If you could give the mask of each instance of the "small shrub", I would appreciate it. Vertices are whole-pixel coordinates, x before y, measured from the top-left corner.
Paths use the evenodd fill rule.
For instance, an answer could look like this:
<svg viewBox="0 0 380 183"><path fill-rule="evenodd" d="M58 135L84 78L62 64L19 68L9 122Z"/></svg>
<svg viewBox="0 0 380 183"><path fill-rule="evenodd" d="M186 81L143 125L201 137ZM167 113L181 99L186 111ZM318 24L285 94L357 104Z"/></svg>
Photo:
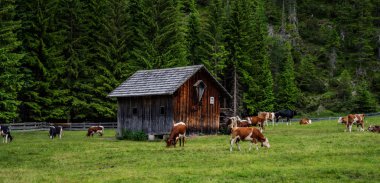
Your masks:
<svg viewBox="0 0 380 183"><path fill-rule="evenodd" d="M142 131L137 131L123 130L122 135L119 139L133 140L138 141L144 141L148 139L148 135L146 134Z"/></svg>

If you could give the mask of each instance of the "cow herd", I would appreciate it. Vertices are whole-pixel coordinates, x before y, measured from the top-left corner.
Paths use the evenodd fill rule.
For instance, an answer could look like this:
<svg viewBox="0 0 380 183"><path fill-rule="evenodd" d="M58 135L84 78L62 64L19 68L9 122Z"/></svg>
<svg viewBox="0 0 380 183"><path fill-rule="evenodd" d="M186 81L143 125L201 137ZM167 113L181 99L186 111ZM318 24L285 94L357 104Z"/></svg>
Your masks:
<svg viewBox="0 0 380 183"><path fill-rule="evenodd" d="M258 149L257 143L260 142L262 147L270 148L269 139L263 136L264 127L269 125L268 122L271 121L274 127L274 122L278 123L279 119L286 119L287 125L290 124L291 120L298 112L291 110L281 110L276 112L259 112L257 116L248 116L242 119L238 116L229 117L228 119L227 126L231 135L230 140L230 152L233 148L233 144L237 144L239 151L240 149L239 141L252 141L249 150L251 150L253 144L256 144L256 149ZM179 140L180 146L184 147L187 126L184 122L174 123L170 134L166 141L168 147L175 146ZM339 117L338 122L345 125L346 127L345 131L352 132L352 125L356 124L359 131L364 131L364 114L348 114L347 116ZM57 135L61 140L63 133L63 126L49 126L49 139L54 139ZM0 128L0 133L3 138L3 143L7 143L13 140L9 127L1 125ZM104 126L90 126L87 131L87 137L93 137L94 133L100 136L104 134ZM377 125L373 126L372 125L368 127L368 131L380 133L380 126ZM299 123L301 125L307 125L312 123L309 118L302 118Z"/></svg>
<svg viewBox="0 0 380 183"><path fill-rule="evenodd" d="M63 134L63 127L61 126L55 126L51 125L50 127L49 125L49 138L52 139L56 138L58 136L60 140L61 139ZM1 125L0 128L0 133L3 138L3 143L7 143L12 141L13 139L12 135L11 135L9 127ZM95 134L99 134L97 135L102 136L104 133L104 127L102 126L91 126L90 128L89 126L87 133L87 137L93 136Z"/></svg>
<svg viewBox="0 0 380 183"><path fill-rule="evenodd" d="M286 119L287 125L290 124L291 120L298 112L291 110L281 110L276 112L259 112L257 116L248 116L242 119L238 116L229 117L227 123L227 128L231 135L230 138L230 151L232 152L234 143L236 144L240 152L240 141L250 141L251 143L249 149L250 151L252 149L252 145L256 143L256 148L258 151L258 147L257 142L261 143L261 147L270 148L269 139L263 136L264 127L268 125L268 121L271 121L274 127L274 122L278 123L279 119ZM179 139L180 142L180 146L184 146L185 139L186 133L186 125L184 122L180 122L173 125L169 138L165 141L167 142L167 147L173 146L175 147ZM364 114L350 114L343 117L339 117L338 123L342 123L346 125L346 131L351 132L352 126L355 123L360 131L364 131ZM305 117L300 119L299 124L302 125L308 125L312 123L311 119ZM380 133L380 126L375 125L368 128L368 131Z"/></svg>

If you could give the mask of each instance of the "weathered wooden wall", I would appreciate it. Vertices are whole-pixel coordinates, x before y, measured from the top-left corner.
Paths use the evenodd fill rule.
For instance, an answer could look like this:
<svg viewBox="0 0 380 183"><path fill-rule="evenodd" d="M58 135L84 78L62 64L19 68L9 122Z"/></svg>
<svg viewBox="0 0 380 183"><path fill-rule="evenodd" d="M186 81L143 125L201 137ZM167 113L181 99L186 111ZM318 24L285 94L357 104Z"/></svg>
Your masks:
<svg viewBox="0 0 380 183"><path fill-rule="evenodd" d="M194 132L199 133L217 133L219 128L219 122L220 104L219 97L220 93L219 89L216 84L204 70L200 70L195 74L188 80L175 92L173 96L174 116L174 120L177 122L182 121L186 123L190 133ZM193 86L198 80L202 80L207 86L204 95L203 93L202 102L199 106L195 95L196 92ZM214 104L210 104L210 97L214 97Z"/></svg>
<svg viewBox="0 0 380 183"><path fill-rule="evenodd" d="M172 96L152 96L136 97L132 97L118 98L118 131L120 135L123 129L127 129L133 131L143 131L148 134L164 134L170 132L173 122L173 113L172 115L173 107ZM162 105L165 109L165 113L162 115L160 109ZM133 108L137 108L137 113L133 115Z"/></svg>

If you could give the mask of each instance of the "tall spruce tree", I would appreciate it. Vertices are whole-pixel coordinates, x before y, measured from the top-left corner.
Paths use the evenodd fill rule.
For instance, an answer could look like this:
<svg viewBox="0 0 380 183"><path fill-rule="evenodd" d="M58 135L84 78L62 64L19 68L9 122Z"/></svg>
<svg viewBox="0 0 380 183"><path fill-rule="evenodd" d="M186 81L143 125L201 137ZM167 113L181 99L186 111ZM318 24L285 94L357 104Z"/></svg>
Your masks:
<svg viewBox="0 0 380 183"><path fill-rule="evenodd" d="M144 1L143 6L145 12L138 14L138 17L141 21L141 25L132 26L133 31L131 37L134 37L134 35L138 36L136 40L141 40L141 42L137 44L134 40L133 42L131 62L134 68L150 69L159 68L163 68L188 65L187 56L188 55L186 39L186 25L182 20L180 9L182 5L179 1L169 0L156 0L152 1ZM133 60L134 57L138 60Z"/></svg>
<svg viewBox="0 0 380 183"><path fill-rule="evenodd" d="M225 19L225 13L222 4L221 0L211 0L210 3L206 21L205 20L203 28L204 30L204 36L202 42L205 44L202 48L202 53L205 53L205 57L203 58L202 62L209 70L213 75L219 79L223 75L223 71L225 68L225 64L228 53L226 50L224 45L223 22Z"/></svg>
<svg viewBox="0 0 380 183"><path fill-rule="evenodd" d="M21 74L19 69L20 65L20 60L23 56L19 48L21 43L17 38L16 34L17 30L21 27L20 21L15 21L15 0L5 0L0 3L0 123L6 123L13 122L18 119L19 116L18 109L20 102L17 97L22 85Z"/></svg>
<svg viewBox="0 0 380 183"><path fill-rule="evenodd" d="M276 97L277 101L277 108L280 109L289 109L294 110L296 109L296 105L299 99L300 94L295 82L294 63L291 52L291 46L289 42L285 42L284 44L285 50L285 54L284 63L283 63L279 81L278 86L279 84L279 89Z"/></svg>
<svg viewBox="0 0 380 183"><path fill-rule="evenodd" d="M370 91L369 93L369 88L367 82L365 81L360 81L358 85L355 87L356 95L352 97L354 98L353 99L351 112L354 113L376 112L377 110L377 104L376 100L374 96Z"/></svg>
<svg viewBox="0 0 380 183"><path fill-rule="evenodd" d="M58 83L64 71L65 60L62 59L61 52L57 46L62 44L62 36L55 25L55 15L57 11L57 5L56 1L50 1L38 0L30 2L18 2L17 11L17 16L22 22L21 32L18 37L23 40L22 48L26 53L25 57L21 60L21 67L24 74L23 80L25 81L21 92L18 99L22 101L21 108L21 116L23 121L44 121L51 118L58 119L64 118L64 111L60 110L57 106L65 106L62 102L61 94L68 91Z"/></svg>
<svg viewBox="0 0 380 183"><path fill-rule="evenodd" d="M65 66L64 82L63 87L69 90L68 97L65 107L66 107L66 121L75 121L94 120L94 111L92 110L91 101L94 96L92 95L93 85L93 74L95 72L91 58L93 54L91 50L92 45L89 45L91 39L89 39L90 33L85 31L90 27L88 13L94 13L91 11L91 4L87 4L79 1L63 0L59 2L59 10L56 16L58 21L57 26L65 37L64 41L60 48L63 52L64 58L67 62Z"/></svg>
<svg viewBox="0 0 380 183"><path fill-rule="evenodd" d="M116 106L111 98L107 98L107 94L115 88L119 83L115 76L116 76L115 71L118 71L124 68L116 68L118 62L121 65L127 58L125 53L127 40L125 35L128 33L125 28L126 26L128 14L126 13L127 5L124 1L111 1L93 0L87 2L83 9L83 26L80 28L85 45L81 46L86 50L86 69L93 70L87 74L90 78L85 84L90 87L87 90L88 98L86 97L88 108L80 112L86 113L86 120L101 121L115 120L115 116ZM95 14L91 12L98 12Z"/></svg>
<svg viewBox="0 0 380 183"><path fill-rule="evenodd" d="M188 20L187 40L188 44L188 48L189 52L188 57L189 62L193 65L197 65L202 63L201 47L202 42L204 43L201 36L202 32L200 18L200 16L197 10L195 0L191 0L189 6L189 10L190 12Z"/></svg>
<svg viewBox="0 0 380 183"><path fill-rule="evenodd" d="M258 87L257 86L257 91L254 92L254 102L250 105L255 106L254 110L255 112L264 111L274 111L274 102L275 104L273 89L273 81L272 74L270 69L271 63L269 56L268 39L267 21L265 16L264 1L258 0L255 5L255 10L252 18L253 22L253 29L256 34L252 34L253 38L251 45L253 48L251 52L251 56L254 60L255 65L254 66L256 72L254 72L254 81Z"/></svg>
<svg viewBox="0 0 380 183"><path fill-rule="evenodd" d="M232 104L234 113L250 113L254 110L252 108L253 98L255 89L255 85L252 72L254 63L249 53L253 50L249 45L252 40L252 31L251 12L252 8L251 3L247 1L240 0L238 1L230 1L226 6L226 22L224 23L225 27L225 37L226 49L229 53L227 63L226 61L225 79L229 84L225 85L233 96L233 102Z"/></svg>

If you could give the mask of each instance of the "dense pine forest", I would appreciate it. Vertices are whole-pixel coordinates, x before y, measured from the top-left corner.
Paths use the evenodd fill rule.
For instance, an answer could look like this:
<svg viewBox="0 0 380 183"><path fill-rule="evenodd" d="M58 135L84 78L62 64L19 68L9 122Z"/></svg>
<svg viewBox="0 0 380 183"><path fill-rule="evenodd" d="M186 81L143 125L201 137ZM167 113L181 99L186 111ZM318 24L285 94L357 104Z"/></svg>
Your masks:
<svg viewBox="0 0 380 183"><path fill-rule="evenodd" d="M373 112L379 109L380 93L380 0L343 0L339 1L317 0L114 0L107 1L98 0L0 0L0 123L27 121L116 121L117 101L106 95L137 70L174 67L201 64L205 65L208 69L233 96L226 107L230 107L240 114L253 114L259 111L273 111L286 108L298 110L301 114L320 115L354 112Z"/></svg>

